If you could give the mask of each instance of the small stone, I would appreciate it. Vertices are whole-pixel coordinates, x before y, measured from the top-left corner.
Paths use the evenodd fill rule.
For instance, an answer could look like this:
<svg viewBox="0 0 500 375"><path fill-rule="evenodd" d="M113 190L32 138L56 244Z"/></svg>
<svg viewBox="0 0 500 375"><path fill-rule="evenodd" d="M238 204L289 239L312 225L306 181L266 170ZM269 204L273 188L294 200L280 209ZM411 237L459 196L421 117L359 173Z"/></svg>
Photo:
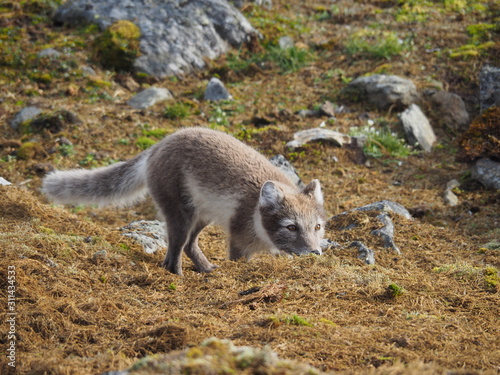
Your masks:
<svg viewBox="0 0 500 375"><path fill-rule="evenodd" d="M446 188L448 190L452 190L460 186L460 182L455 179L448 181Z"/></svg>
<svg viewBox="0 0 500 375"><path fill-rule="evenodd" d="M233 100L233 97L229 93L222 82L218 78L214 77L210 79L210 80L205 91L204 96L204 100L209 101Z"/></svg>
<svg viewBox="0 0 500 375"><path fill-rule="evenodd" d="M0 186L5 186L12 185L12 183L11 183L2 177L0 177Z"/></svg>
<svg viewBox="0 0 500 375"><path fill-rule="evenodd" d="M358 259L360 259L369 265L374 265L375 263L375 258L374 251L359 241L355 241L350 244L350 247L354 247L358 248Z"/></svg>
<svg viewBox="0 0 500 375"><path fill-rule="evenodd" d="M450 190L446 190L444 194L444 200L446 204L452 207L453 207L459 204L459 201L457 196Z"/></svg>
<svg viewBox="0 0 500 375"><path fill-rule="evenodd" d="M94 69L88 66L82 66L81 69L82 73L87 76L95 76L96 74L96 73Z"/></svg>
<svg viewBox="0 0 500 375"><path fill-rule="evenodd" d="M10 123L11 128L15 130L19 129L19 125L26 121L31 120L38 116L42 111L36 107L26 107L24 108L18 112Z"/></svg>
<svg viewBox="0 0 500 375"><path fill-rule="evenodd" d="M326 141L332 143L336 146L341 147L345 145L351 144L352 140L350 136L342 133L327 129L319 128L312 128L295 133L293 137L294 139L286 144L287 147L291 149L296 149L301 147L308 143L318 141Z"/></svg>
<svg viewBox="0 0 500 375"><path fill-rule="evenodd" d="M61 56L61 53L53 48L46 48L38 53L38 57L40 58L49 57L57 57Z"/></svg>
<svg viewBox="0 0 500 375"><path fill-rule="evenodd" d="M321 105L320 110L323 115L331 117L335 117L335 109L334 104L329 101L327 101Z"/></svg>
<svg viewBox="0 0 500 375"><path fill-rule="evenodd" d="M144 251L149 254L156 252L159 249L165 249L167 246L165 224L157 220L153 221L139 220L140 221L135 221L120 229L122 230L124 235L133 239L138 243L143 246Z"/></svg>
<svg viewBox="0 0 500 375"><path fill-rule="evenodd" d="M409 143L413 145L417 145L425 151L430 152L437 138L436 137L428 119L421 110L419 106L413 104L403 112L399 116L407 136Z"/></svg>
<svg viewBox="0 0 500 375"><path fill-rule="evenodd" d="M154 105L159 102L165 101L173 98L173 96L169 90L165 88L158 88L152 87L141 92L130 99L127 104L136 109L145 109Z"/></svg>
<svg viewBox="0 0 500 375"><path fill-rule="evenodd" d="M500 190L500 163L491 160L489 159L483 158L476 161L471 170L472 178L478 181L488 189L496 190Z"/></svg>

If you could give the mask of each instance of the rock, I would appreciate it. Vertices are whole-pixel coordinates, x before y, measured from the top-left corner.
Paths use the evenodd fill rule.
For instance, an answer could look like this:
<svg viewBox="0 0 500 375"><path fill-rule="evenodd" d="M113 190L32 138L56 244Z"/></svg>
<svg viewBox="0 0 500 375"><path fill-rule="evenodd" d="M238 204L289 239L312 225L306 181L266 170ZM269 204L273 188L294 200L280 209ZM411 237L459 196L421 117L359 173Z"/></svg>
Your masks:
<svg viewBox="0 0 500 375"><path fill-rule="evenodd" d="M458 197L454 194L452 190L447 189L445 192L443 197L446 204L452 207L457 206L459 203Z"/></svg>
<svg viewBox="0 0 500 375"><path fill-rule="evenodd" d="M369 102L375 105L379 108L384 109L392 105L401 106L408 106L419 101L419 98L416 87L412 81L396 76L390 75L376 74L374 75L358 78L347 85L346 92L357 96L361 98L367 98Z"/></svg>
<svg viewBox="0 0 500 375"><path fill-rule="evenodd" d="M333 241L329 239L322 239L320 243L320 247L323 252L327 251L333 248L338 248L342 246L337 242Z"/></svg>
<svg viewBox="0 0 500 375"><path fill-rule="evenodd" d="M383 200L378 202L377 202L353 209L353 211L375 211L389 213L394 213L400 215L406 219L411 220L412 216L406 208L400 204L396 202L387 200ZM348 211L341 214L345 214L350 211Z"/></svg>
<svg viewBox="0 0 500 375"><path fill-rule="evenodd" d="M120 229L123 233L124 236L130 237L143 246L144 251L149 254L154 253L159 249L167 249L165 224L157 220L153 221L139 220L141 221L135 221Z"/></svg>
<svg viewBox="0 0 500 375"><path fill-rule="evenodd" d="M500 107L500 68L486 65L482 68L479 79L480 81L480 108L481 112L492 106L497 105L495 106Z"/></svg>
<svg viewBox="0 0 500 375"><path fill-rule="evenodd" d="M448 181L446 188L448 190L452 190L460 186L460 183L455 179Z"/></svg>
<svg viewBox="0 0 500 375"><path fill-rule="evenodd" d="M95 76L96 74L96 73L94 69L88 66L82 66L81 69L82 73L87 76Z"/></svg>
<svg viewBox="0 0 500 375"><path fill-rule="evenodd" d="M218 78L214 77L210 79L210 80L205 91L204 96L204 100L209 101L232 100L233 98L229 93L222 82Z"/></svg>
<svg viewBox="0 0 500 375"><path fill-rule="evenodd" d="M355 241L351 243L349 247L354 247L358 248L358 259L359 259L363 260L366 264L370 265L374 265L375 263L375 258L374 251L359 241Z"/></svg>
<svg viewBox="0 0 500 375"><path fill-rule="evenodd" d="M370 234L382 238L384 247L393 249L398 255L401 254L393 239L394 235L394 225L389 215L391 213L393 213L403 217L411 221L412 217L406 208L399 204L392 201L384 200L350 210L334 216L327 221L331 224L337 221L343 224L336 229L340 230L350 230L355 228L359 225L355 223L345 223L345 216L353 212L360 211L367 212L372 211L380 213L375 217L383 224L382 228L371 231ZM359 258L364 260L368 264L374 264L375 261L373 251L361 243L357 241L349 245L358 247L360 254Z"/></svg>
<svg viewBox="0 0 500 375"><path fill-rule="evenodd" d="M36 107L25 107L20 111L18 112L10 123L11 128L15 130L18 130L20 124L21 124L26 121L31 120L38 116L42 111Z"/></svg>
<svg viewBox="0 0 500 375"><path fill-rule="evenodd" d="M173 96L169 90L165 88L157 88L153 87L142 91L130 99L127 103L129 105L136 109L145 109L154 105L159 102L168 100L173 98Z"/></svg>
<svg viewBox="0 0 500 375"><path fill-rule="evenodd" d="M2 177L0 177L0 186L5 186L12 185L12 183L11 183Z"/></svg>
<svg viewBox="0 0 500 375"><path fill-rule="evenodd" d="M331 143L336 146L340 147L351 144L352 140L350 136L342 133L327 129L319 128L312 128L295 133L293 137L294 139L286 144L287 147L291 149L296 149L301 147L308 143L318 141L326 141Z"/></svg>
<svg viewBox="0 0 500 375"><path fill-rule="evenodd" d="M432 128L427 118L418 106L413 104L408 108L399 115L399 116L407 136L409 143L415 146L417 145L425 151L430 152L435 141L436 141L436 137Z"/></svg>
<svg viewBox="0 0 500 375"><path fill-rule="evenodd" d="M318 110L302 109L298 111L297 110L296 114L301 117L304 118L315 117L319 117L322 115L321 111Z"/></svg>
<svg viewBox="0 0 500 375"><path fill-rule="evenodd" d="M276 155L269 159L271 163L281 169L290 180L296 185L300 188L306 187L305 185L299 176L296 170L290 162L282 155Z"/></svg>
<svg viewBox="0 0 500 375"><path fill-rule="evenodd" d="M166 1L162 0L95 0L91 2L87 0L74 0L65 2L59 7L54 16L55 23L76 25L84 23L95 23L103 31L117 21L126 20L133 22L140 30L140 54L133 63L134 69L158 78L170 76L181 76L194 70L204 68L206 64L205 59L213 59L228 51L231 46L237 47L259 35L237 8L223 0L195 0L191 1L175 0Z"/></svg>
<svg viewBox="0 0 500 375"><path fill-rule="evenodd" d="M320 106L320 110L323 116L324 115L330 117L335 117L335 109L334 105L330 101L326 101Z"/></svg>
<svg viewBox="0 0 500 375"><path fill-rule="evenodd" d="M384 242L384 247L388 248L392 248L398 255L401 254L400 250L395 244L393 240L394 234L394 225L390 217L385 212L377 216L377 218L384 225L382 228L378 229L372 231L371 234L380 237Z"/></svg>
<svg viewBox="0 0 500 375"><path fill-rule="evenodd" d="M476 161L471 170L472 178L478 181L488 189L496 190L500 190L500 163L491 160L489 159L483 158Z"/></svg>
<svg viewBox="0 0 500 375"><path fill-rule="evenodd" d="M429 95L429 99L432 105L437 112L439 117L448 128L456 132L462 132L466 130L470 122L469 115L465 107L465 104L460 96L456 94L443 91L437 91L439 92L434 92Z"/></svg>
<svg viewBox="0 0 500 375"><path fill-rule="evenodd" d="M38 57L40 58L49 57L57 57L61 56L61 53L53 48L46 48L38 53Z"/></svg>
<svg viewBox="0 0 500 375"><path fill-rule="evenodd" d="M453 179L448 182L446 186L446 189L444 193L443 198L446 204L452 207L453 207L459 204L459 200L457 196L454 194L453 189L454 189L460 186L460 183L455 179Z"/></svg>
<svg viewBox="0 0 500 375"><path fill-rule="evenodd" d="M286 49L293 48L294 46L294 40L289 36L283 36L278 40L278 44L281 49Z"/></svg>

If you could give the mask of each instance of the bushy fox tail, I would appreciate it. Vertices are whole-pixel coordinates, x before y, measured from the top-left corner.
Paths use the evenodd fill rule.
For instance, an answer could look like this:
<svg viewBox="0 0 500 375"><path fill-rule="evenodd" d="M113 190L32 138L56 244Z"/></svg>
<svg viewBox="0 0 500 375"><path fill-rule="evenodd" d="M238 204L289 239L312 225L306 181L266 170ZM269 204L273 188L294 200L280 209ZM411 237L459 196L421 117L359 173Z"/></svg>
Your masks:
<svg viewBox="0 0 500 375"><path fill-rule="evenodd" d="M149 152L145 151L134 158L125 162L119 162L112 165L91 170L77 169L65 171L55 171L46 176L43 181L42 192L56 203L65 204L90 204L122 206L130 205L144 198L147 192L146 179L147 163Z"/></svg>

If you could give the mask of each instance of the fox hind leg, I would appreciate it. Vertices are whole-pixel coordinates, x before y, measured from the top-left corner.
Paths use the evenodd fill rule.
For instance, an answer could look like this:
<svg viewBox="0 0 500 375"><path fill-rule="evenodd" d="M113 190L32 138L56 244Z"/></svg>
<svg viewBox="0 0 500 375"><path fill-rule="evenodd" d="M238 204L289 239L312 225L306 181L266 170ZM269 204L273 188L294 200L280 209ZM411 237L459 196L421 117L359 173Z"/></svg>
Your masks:
<svg viewBox="0 0 500 375"><path fill-rule="evenodd" d="M210 262L206 257L201 250L198 245L198 237L201 231L205 228L206 224L202 222L198 222L193 228L190 233L188 242L184 248L185 253L193 262L195 267L198 272L207 273L211 272L218 267Z"/></svg>

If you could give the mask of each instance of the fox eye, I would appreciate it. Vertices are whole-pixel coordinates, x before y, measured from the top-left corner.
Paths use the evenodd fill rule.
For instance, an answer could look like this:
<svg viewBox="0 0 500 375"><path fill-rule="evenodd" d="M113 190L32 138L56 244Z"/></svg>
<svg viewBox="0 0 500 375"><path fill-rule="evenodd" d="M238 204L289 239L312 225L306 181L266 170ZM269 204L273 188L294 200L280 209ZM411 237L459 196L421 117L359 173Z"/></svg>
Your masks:
<svg viewBox="0 0 500 375"><path fill-rule="evenodd" d="M291 231L297 231L297 226L293 225L288 225L286 228Z"/></svg>
<svg viewBox="0 0 500 375"><path fill-rule="evenodd" d="M317 231L319 231L321 228L321 224L316 224L315 229Z"/></svg>

